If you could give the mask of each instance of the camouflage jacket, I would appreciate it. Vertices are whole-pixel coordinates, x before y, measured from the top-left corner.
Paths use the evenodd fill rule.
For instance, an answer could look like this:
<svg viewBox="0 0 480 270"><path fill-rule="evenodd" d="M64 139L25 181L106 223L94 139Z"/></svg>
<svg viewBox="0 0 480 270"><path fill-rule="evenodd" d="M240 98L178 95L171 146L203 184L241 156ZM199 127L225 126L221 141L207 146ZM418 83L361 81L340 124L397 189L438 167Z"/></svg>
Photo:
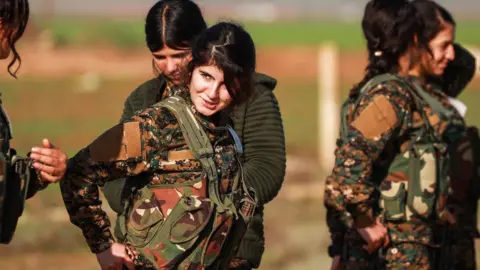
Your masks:
<svg viewBox="0 0 480 270"><path fill-rule="evenodd" d="M278 82L272 77L255 72L254 76L255 86L255 93L247 102L233 108L231 116L235 131L241 139L244 149L244 154L240 156L242 160L246 184L255 189L258 200L257 212L248 228L239 250L239 257L246 259L257 269L260 263L264 249L263 205L272 200L278 193L284 180L286 159L284 133L279 106L273 90ZM130 119L136 111L145 109L171 94L167 90L164 76L160 76L146 82L133 91L125 101L121 122ZM124 179L106 183L103 189L105 197L114 211L120 214L123 210L121 199L129 195L128 182L125 190L116 188L123 185ZM119 217L115 225L115 236L117 240L122 239L124 233L118 229L123 228L122 223L124 219Z"/></svg>
<svg viewBox="0 0 480 270"><path fill-rule="evenodd" d="M381 183L387 175L389 166L393 160L401 151L402 146L409 140L413 131L421 126L423 122L417 109L414 104L412 95L394 80L370 87L361 98L358 107L354 110L355 99L347 101L348 111L348 130L344 140L338 146L335 152L336 159L332 174L327 177L325 185L324 202L327 208L327 223L331 233L332 241L329 252L331 256L339 255L342 249L345 232L349 229L365 227L371 225L379 214L379 188ZM425 106L425 112L437 136L441 137L446 128L446 120L435 114L429 106ZM446 95L417 78L409 77L408 80L414 80L422 86L425 91L439 100L449 109L453 109Z"/></svg>
<svg viewBox="0 0 480 270"><path fill-rule="evenodd" d="M143 174L151 184L166 184L181 183L201 177L205 178L202 167L198 160L190 157L186 158L182 155L188 149L177 120L168 110L151 107L143 111L138 112L128 121L111 128L69 160L67 172L62 188L62 195L72 222L81 229L92 252L99 253L109 248L114 241L110 231L110 222L106 214L101 208L98 187L105 183L122 177ZM203 126L211 142L215 152L214 159L220 178L221 191L229 188L237 171L237 163L234 153L233 141L226 130L215 129L224 121L226 113L220 112L213 117L207 118L198 114L193 110L197 119ZM189 102L188 93L183 93L184 98Z"/></svg>

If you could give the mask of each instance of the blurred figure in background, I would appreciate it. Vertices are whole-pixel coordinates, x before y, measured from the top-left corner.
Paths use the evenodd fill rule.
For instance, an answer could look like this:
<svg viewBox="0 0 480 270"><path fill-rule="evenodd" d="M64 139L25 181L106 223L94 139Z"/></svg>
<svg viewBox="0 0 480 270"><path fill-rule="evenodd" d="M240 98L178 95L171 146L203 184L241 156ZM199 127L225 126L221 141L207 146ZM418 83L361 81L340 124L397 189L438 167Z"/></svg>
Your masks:
<svg viewBox="0 0 480 270"><path fill-rule="evenodd" d="M475 240L479 235L477 227L477 205L479 196L480 172L480 141L477 127L469 126L464 122L463 132L453 134L461 138L450 138L448 148L450 163L450 184L452 191L447 200L447 204L450 211L455 216L456 224L440 226L437 232L437 241L441 246L436 256L437 264L437 269L476 269L475 248ZM460 101L456 99L462 92L474 76L476 67L476 60L470 52L458 44L454 44L454 51L452 52L449 44L452 40L445 35L445 30L449 28L446 22L450 20L450 24L455 25L454 21L448 11L434 1L426 0L414 0L412 3L417 11L418 20L423 21L428 33L427 39L431 41L430 52L424 52L424 58L431 63L428 81L440 91L444 92L448 97L449 102L457 109L453 113L464 119L466 112L466 106ZM454 54L456 58L444 67L445 61L449 54ZM448 18L445 22L442 18Z"/></svg>
<svg viewBox="0 0 480 270"><path fill-rule="evenodd" d="M43 189L50 183L56 182L63 178L66 168L66 162L67 158L65 153L52 145L48 139L43 139L41 147L34 147L29 154L30 158L25 158L17 155L15 150L9 145L12 138L12 130L10 120L0 101L0 243L7 244L11 241L16 228L18 219L22 214L24 207L24 200L31 197L39 190ZM21 59L15 45L22 36L26 28L29 17L29 4L27 0L1 0L0 5L0 59L6 59L13 53L13 57L8 66L8 71L10 75L16 78L16 74L21 64Z"/></svg>
<svg viewBox="0 0 480 270"><path fill-rule="evenodd" d="M342 112L344 117L339 147L336 152L337 164L332 176L327 179L325 199L328 210L328 220L332 233L331 255L336 256L332 268L343 266L348 269L406 269L410 267L417 269L435 269L435 256L439 251L435 236L437 223L454 224L455 220L445 205L448 189L448 155L446 149L454 137L460 135L464 126L462 118L456 111L445 94L427 82L428 76L442 76L446 67L455 57L453 46L455 23L450 15L438 6L432 11L437 15L432 19L422 17L409 1L373 1L367 4L362 24L369 52L369 63L364 80L352 90Z"/></svg>

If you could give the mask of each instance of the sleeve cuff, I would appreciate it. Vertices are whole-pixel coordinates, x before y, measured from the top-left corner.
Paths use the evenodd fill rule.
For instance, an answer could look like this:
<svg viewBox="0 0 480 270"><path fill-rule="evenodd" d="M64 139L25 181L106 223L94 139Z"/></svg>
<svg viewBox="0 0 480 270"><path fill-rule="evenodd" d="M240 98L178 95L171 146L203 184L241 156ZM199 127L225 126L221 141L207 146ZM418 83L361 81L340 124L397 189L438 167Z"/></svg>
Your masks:
<svg viewBox="0 0 480 270"><path fill-rule="evenodd" d="M27 198L31 198L32 197L39 191L44 189L49 186L49 182L45 181L41 178L40 172L32 168L30 169L31 177L30 182L28 186L27 194Z"/></svg>
<svg viewBox="0 0 480 270"><path fill-rule="evenodd" d="M102 239L96 239L88 242L91 252L97 254L102 252L110 248L113 244L115 242L113 238L110 235L110 237Z"/></svg>
<svg viewBox="0 0 480 270"><path fill-rule="evenodd" d="M328 247L328 253L329 257L333 258L333 257L337 256L341 256L343 252L343 246L341 246L333 244Z"/></svg>
<svg viewBox="0 0 480 270"><path fill-rule="evenodd" d="M372 209L368 209L367 211L363 211L359 213L358 213L354 216L354 220L353 224L355 228L363 228L368 227L372 225L376 222L376 220L372 213Z"/></svg>

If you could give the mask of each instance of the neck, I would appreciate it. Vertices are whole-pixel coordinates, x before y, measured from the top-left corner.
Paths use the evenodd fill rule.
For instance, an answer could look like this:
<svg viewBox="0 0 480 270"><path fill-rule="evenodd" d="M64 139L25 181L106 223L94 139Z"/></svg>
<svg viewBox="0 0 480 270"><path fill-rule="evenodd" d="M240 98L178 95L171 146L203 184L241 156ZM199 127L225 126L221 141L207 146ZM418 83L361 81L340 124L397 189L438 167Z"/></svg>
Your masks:
<svg viewBox="0 0 480 270"><path fill-rule="evenodd" d="M404 76L413 76L421 78L424 77L424 72L423 72L420 64L418 63L414 64L412 60L411 61L411 56L407 53L406 53L399 58L399 75Z"/></svg>

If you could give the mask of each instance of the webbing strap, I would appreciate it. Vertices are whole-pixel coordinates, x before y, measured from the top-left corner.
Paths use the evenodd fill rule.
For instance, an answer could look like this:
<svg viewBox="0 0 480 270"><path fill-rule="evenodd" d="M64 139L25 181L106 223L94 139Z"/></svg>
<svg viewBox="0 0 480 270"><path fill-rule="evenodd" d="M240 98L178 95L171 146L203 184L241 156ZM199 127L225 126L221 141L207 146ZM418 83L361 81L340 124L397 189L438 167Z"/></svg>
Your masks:
<svg viewBox="0 0 480 270"><path fill-rule="evenodd" d="M195 156L200 162L207 175L208 181L208 189L209 197L218 207L219 212L224 210L224 206L220 196L219 187L219 181L218 176L213 158L213 148L205 131L195 118L193 113L185 101L181 98L177 96L172 96L157 103L154 106L166 108L174 114L179 124L188 146Z"/></svg>
<svg viewBox="0 0 480 270"><path fill-rule="evenodd" d="M413 85L419 94L431 108L432 108L433 112L446 116L449 120L452 116L454 111L448 110L443 104L435 98L426 92L421 86L414 82L413 81Z"/></svg>

